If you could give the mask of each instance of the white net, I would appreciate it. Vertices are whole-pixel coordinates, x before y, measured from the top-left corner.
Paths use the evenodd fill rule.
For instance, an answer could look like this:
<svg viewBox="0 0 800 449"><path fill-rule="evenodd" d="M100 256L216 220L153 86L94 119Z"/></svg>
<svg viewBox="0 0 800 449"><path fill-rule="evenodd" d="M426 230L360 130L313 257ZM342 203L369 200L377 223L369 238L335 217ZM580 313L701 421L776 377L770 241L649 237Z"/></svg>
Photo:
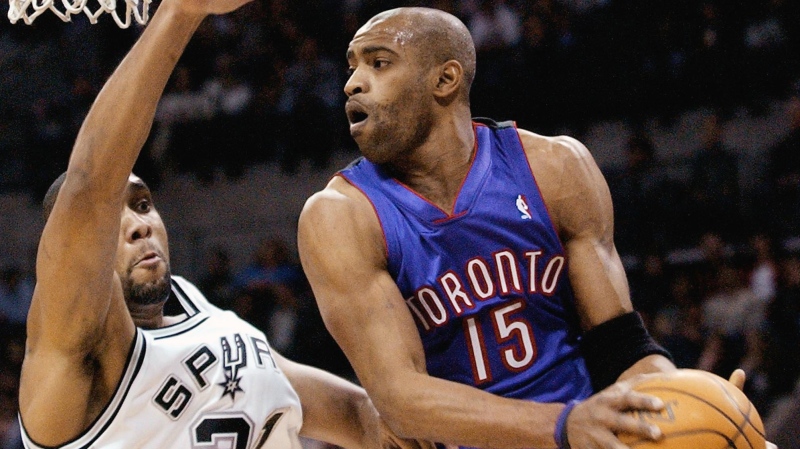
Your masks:
<svg viewBox="0 0 800 449"><path fill-rule="evenodd" d="M94 0L100 5L93 9L88 4L88 0L9 0L9 6L8 17L12 24L20 20L29 25L40 15L49 9L64 22L71 22L71 16L83 13L89 18L90 23L95 24L99 16L104 13L109 13L120 28L128 28L135 21L140 24L145 25L149 18L149 7L152 0L119 0L126 5L123 9L118 10L117 0Z"/></svg>

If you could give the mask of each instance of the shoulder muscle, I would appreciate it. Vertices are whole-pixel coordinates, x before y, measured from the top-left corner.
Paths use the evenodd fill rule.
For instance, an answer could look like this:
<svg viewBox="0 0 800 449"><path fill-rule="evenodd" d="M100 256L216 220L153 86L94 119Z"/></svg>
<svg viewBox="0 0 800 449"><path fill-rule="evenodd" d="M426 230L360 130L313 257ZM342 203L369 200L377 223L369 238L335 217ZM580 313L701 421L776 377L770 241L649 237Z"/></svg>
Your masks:
<svg viewBox="0 0 800 449"><path fill-rule="evenodd" d="M589 232L593 234L611 237L613 230L609 227L613 221L613 207L606 182L590 151L579 140L566 136L546 137L520 129L521 140L543 196L551 214L553 222L562 238L566 239Z"/></svg>

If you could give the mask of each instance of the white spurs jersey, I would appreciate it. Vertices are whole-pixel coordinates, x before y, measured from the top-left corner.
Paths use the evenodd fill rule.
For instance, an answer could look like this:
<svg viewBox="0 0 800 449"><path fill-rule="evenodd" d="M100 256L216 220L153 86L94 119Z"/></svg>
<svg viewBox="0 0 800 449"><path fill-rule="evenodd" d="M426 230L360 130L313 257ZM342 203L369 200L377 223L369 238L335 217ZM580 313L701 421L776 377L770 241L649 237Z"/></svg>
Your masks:
<svg viewBox="0 0 800 449"><path fill-rule="evenodd" d="M88 449L92 448L131 449L301 449L298 434L302 424L302 414L298 396L274 361L265 335L230 311L223 311L210 304L194 285L179 276L173 276L172 290L189 317L178 324L152 330L137 329L135 341L120 383L114 395L97 420L79 437L59 447L65 449ZM23 429L24 445L30 449L46 449L31 440Z"/></svg>

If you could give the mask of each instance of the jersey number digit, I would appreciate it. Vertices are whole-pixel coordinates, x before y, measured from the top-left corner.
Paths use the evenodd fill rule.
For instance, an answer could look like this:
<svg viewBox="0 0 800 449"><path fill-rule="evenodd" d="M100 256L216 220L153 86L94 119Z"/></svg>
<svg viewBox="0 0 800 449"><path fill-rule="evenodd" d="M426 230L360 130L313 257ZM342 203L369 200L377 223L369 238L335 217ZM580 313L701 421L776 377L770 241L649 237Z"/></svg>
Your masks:
<svg viewBox="0 0 800 449"><path fill-rule="evenodd" d="M502 354L501 359L508 370L518 372L528 368L536 358L537 352L534 336L530 323L521 318L513 317L512 314L523 309L526 305L521 299L494 309L491 313L495 336ZM492 376L481 325L476 317L471 317L464 320L465 333L473 367L473 373L475 384L480 384L491 380ZM505 347L500 345L507 343Z"/></svg>
<svg viewBox="0 0 800 449"><path fill-rule="evenodd" d="M193 434L193 449L246 449L249 447L252 425L249 419L244 415L212 415L204 418L194 427Z"/></svg>
<svg viewBox="0 0 800 449"><path fill-rule="evenodd" d="M245 414L232 414L230 415L210 415L205 417L194 426L193 433L193 449L246 449L250 447L252 424L250 419ZM253 449L259 449L264 447L270 435L279 421L284 415L284 410L274 411L266 421L260 432L259 439Z"/></svg>

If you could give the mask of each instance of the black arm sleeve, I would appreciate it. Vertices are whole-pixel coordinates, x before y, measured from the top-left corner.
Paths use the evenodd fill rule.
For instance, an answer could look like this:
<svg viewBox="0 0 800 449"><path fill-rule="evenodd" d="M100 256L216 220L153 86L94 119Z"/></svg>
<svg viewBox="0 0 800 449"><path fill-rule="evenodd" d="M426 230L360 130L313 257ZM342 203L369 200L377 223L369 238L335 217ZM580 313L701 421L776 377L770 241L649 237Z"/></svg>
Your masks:
<svg viewBox="0 0 800 449"><path fill-rule="evenodd" d="M581 349L587 364L594 390L599 391L614 383L622 373L638 361L648 355L659 354L671 359L671 355L652 338L646 329L640 315L636 312L630 312L609 320L593 328L584 334L581 339Z"/></svg>

